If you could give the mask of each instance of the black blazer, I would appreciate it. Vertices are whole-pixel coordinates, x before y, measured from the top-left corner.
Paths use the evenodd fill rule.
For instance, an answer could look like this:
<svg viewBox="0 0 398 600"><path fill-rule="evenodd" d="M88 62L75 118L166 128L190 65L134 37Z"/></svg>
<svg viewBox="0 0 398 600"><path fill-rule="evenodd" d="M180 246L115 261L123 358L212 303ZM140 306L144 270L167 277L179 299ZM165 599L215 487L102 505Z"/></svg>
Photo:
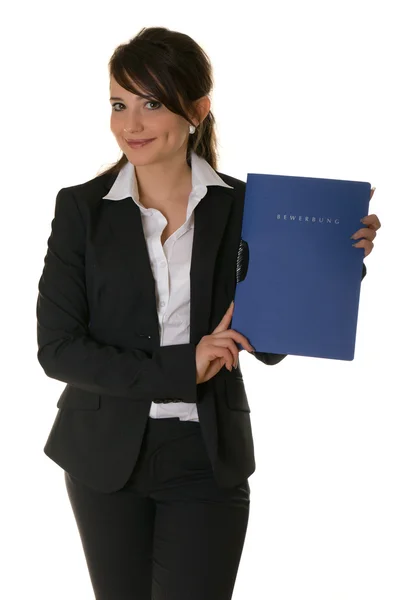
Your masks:
<svg viewBox="0 0 398 600"><path fill-rule="evenodd" d="M138 206L130 196L120 201L104 200L117 176L104 174L82 184L62 189L58 192L43 272L38 285L37 318L38 359L47 376L67 383L57 403L59 409L44 448L44 453L66 471L98 491L113 492L125 485L136 463L144 434L152 400L158 398L180 398L183 402L196 403L204 440L217 482L222 487L238 486L256 470L249 406L240 367L231 373L224 367L208 382L196 385L195 347L203 336L211 333L223 316L234 297L236 282L236 263L240 240L246 182L216 172L232 189L221 186L209 186L206 195L195 208L194 235L190 276L190 343L160 347L155 287ZM256 352L255 357L270 366L279 363L286 355Z"/></svg>

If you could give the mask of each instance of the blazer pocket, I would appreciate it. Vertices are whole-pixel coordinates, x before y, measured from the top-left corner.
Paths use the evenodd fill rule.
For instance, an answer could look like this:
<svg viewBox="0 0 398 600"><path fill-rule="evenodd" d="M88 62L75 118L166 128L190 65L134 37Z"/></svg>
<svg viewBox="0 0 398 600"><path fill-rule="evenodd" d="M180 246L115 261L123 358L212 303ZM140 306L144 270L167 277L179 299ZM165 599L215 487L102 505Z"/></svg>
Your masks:
<svg viewBox="0 0 398 600"><path fill-rule="evenodd" d="M233 410L238 410L246 412L251 412L247 397L243 379L242 377L231 374L231 376L225 378L225 389L226 401L229 408Z"/></svg>
<svg viewBox="0 0 398 600"><path fill-rule="evenodd" d="M57 403L57 408L79 410L97 410L100 406L100 395L77 388L67 384Z"/></svg>

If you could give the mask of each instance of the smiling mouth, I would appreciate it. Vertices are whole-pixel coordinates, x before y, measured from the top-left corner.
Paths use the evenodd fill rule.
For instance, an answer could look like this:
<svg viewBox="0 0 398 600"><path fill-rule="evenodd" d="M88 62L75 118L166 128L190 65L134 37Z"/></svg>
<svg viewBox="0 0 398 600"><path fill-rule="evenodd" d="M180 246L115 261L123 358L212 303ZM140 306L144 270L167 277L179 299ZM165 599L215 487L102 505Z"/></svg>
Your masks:
<svg viewBox="0 0 398 600"><path fill-rule="evenodd" d="M151 139L143 141L144 142L132 141L127 141L127 143L131 149L139 149L146 146L147 145L153 141L154 141L155 137L154 139L151 140Z"/></svg>

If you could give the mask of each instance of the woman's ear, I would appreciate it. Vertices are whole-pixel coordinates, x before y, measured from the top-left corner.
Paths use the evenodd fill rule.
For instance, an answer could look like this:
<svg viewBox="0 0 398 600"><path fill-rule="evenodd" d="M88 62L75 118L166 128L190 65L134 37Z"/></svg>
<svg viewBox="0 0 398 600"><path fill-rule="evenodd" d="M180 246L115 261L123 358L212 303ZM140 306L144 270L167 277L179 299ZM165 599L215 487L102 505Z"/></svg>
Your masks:
<svg viewBox="0 0 398 600"><path fill-rule="evenodd" d="M195 114L191 115L191 119L195 122L195 126L198 127L200 123L202 123L207 116L211 108L211 104L210 97L206 95L199 99L194 102L195 108Z"/></svg>

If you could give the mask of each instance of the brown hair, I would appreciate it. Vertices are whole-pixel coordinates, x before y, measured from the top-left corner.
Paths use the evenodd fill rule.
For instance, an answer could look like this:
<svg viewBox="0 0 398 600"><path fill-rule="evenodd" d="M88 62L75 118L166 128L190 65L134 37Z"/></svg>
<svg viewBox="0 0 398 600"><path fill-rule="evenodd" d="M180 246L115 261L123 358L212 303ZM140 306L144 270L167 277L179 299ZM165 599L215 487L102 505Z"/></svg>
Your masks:
<svg viewBox="0 0 398 600"><path fill-rule="evenodd" d="M125 89L140 96L139 91L132 85L133 80L147 94L166 106L171 111L185 118L190 124L195 125L190 119L189 112L195 114L193 101L210 94L213 86L212 66L206 52L188 35L161 27L142 28L136 36L127 43L119 45L115 50L108 64L109 74ZM190 165L191 150L205 159L213 169L217 170L217 143L214 118L211 110L193 134L189 134L187 152L187 161ZM117 174L128 161L124 152L121 158L109 168L96 176L107 173Z"/></svg>

